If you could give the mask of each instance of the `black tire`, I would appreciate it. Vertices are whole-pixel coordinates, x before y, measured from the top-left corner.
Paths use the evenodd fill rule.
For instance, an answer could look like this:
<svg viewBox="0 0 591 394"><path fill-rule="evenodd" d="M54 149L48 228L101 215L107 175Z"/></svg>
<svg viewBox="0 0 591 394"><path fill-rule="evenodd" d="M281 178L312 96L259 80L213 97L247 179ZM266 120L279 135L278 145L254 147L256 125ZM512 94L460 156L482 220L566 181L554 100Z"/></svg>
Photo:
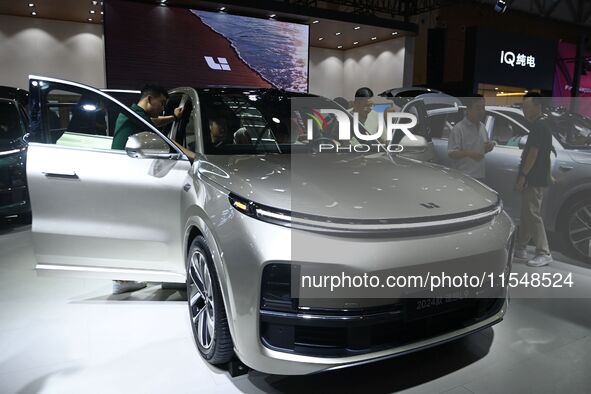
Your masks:
<svg viewBox="0 0 591 394"><path fill-rule="evenodd" d="M591 215L585 213L584 207L588 207L587 212L591 213L591 196L586 195L568 206L564 212L561 222L560 231L563 243L566 247L569 254L573 257L586 263L591 263L591 251L588 245L586 247L584 242L575 242L578 240L591 236Z"/></svg>
<svg viewBox="0 0 591 394"><path fill-rule="evenodd" d="M223 300L216 271L211 256L211 252L203 236L198 236L192 242L186 259L187 275L187 295L190 321L196 346L204 359L214 365L227 363L234 357L233 344L229 329ZM207 333L211 330L213 326L213 331L208 337ZM207 279L208 274L210 279Z"/></svg>

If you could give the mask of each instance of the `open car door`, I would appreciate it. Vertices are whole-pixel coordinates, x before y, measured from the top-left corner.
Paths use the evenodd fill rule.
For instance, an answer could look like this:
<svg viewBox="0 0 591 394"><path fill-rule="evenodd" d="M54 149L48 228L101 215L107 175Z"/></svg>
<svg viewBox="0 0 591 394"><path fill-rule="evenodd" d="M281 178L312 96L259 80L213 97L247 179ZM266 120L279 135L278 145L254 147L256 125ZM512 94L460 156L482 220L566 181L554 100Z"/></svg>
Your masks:
<svg viewBox="0 0 591 394"><path fill-rule="evenodd" d="M30 107L31 118L30 137L27 159L27 175L33 215L32 236L38 270L79 274L117 279L177 282L185 282L184 257L182 247L184 225L181 221L181 203L184 184L191 183L189 173L192 164L172 142L135 112L108 95L96 89L76 83L51 78L30 76ZM160 149L144 150L130 146L131 136L125 150L110 149L117 122L126 118L144 136Z"/></svg>

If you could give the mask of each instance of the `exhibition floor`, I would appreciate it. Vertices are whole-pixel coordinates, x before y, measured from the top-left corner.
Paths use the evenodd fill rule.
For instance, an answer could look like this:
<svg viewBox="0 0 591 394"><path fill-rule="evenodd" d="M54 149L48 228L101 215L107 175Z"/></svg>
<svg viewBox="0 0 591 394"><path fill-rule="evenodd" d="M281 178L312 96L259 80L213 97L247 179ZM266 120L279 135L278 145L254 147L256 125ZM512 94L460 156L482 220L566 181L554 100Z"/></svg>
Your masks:
<svg viewBox="0 0 591 394"><path fill-rule="evenodd" d="M131 295L111 296L111 281L40 276L33 270L30 227L0 230L0 393L240 393L316 393L339 392L388 393L392 392L465 394L474 393L545 393L558 392L583 393L591 391L591 300L513 300L504 321L489 329L449 344L379 363L303 377L272 376L255 372L232 379L226 371L214 368L203 361L194 346L183 293L175 290L163 290L155 284ZM556 263L539 271L574 271L573 280L591 284L591 269L568 263L562 255L555 253ZM515 266L515 271L535 270L520 263Z"/></svg>

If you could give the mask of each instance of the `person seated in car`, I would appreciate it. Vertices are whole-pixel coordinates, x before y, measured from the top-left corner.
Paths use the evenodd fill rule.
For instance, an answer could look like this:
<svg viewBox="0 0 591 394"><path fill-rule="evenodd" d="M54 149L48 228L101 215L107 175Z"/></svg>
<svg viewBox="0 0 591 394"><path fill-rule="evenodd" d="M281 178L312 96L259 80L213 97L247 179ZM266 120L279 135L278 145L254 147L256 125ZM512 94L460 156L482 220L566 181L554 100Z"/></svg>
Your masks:
<svg viewBox="0 0 591 394"><path fill-rule="evenodd" d="M228 143L228 128L225 119L222 117L213 117L209 119L210 139L211 143L213 147L218 148L223 145Z"/></svg>

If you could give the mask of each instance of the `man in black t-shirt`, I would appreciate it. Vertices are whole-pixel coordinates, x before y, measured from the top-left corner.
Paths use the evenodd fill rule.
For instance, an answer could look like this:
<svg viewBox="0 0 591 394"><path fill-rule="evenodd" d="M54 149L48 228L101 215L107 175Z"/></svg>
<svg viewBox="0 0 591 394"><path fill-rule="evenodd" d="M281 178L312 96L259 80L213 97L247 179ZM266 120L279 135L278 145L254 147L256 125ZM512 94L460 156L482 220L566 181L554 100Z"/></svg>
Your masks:
<svg viewBox="0 0 591 394"><path fill-rule="evenodd" d="M542 97L536 93L529 93L524 97L523 106L524 115L529 124L530 132L522 154L516 188L522 194L521 215L515 256L518 258L527 259L526 247L532 237L536 247L536 256L527 262L527 265L537 267L546 265L552 262L552 257L549 250L549 246L541 213L541 209L544 192L549 185L551 177L551 169L550 154L552 150L552 134L546 121L542 116Z"/></svg>

